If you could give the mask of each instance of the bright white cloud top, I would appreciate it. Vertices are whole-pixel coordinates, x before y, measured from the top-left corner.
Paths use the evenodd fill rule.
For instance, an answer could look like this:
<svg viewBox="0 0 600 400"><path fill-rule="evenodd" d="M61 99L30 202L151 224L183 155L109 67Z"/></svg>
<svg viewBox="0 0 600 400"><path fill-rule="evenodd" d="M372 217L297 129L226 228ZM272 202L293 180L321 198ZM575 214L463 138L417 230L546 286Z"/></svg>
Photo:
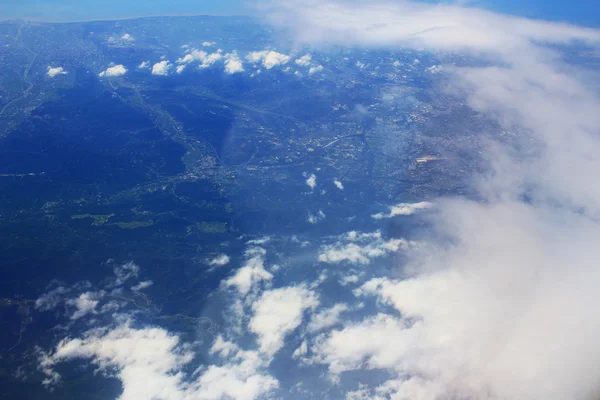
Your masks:
<svg viewBox="0 0 600 400"><path fill-rule="evenodd" d="M262 64L262 66L268 70L274 67L284 65L291 61L291 57L290 56L274 51L266 50L249 53L246 57L246 60L252 63L257 64Z"/></svg>
<svg viewBox="0 0 600 400"><path fill-rule="evenodd" d="M234 53L227 54L225 57L225 72L228 74L233 74L237 73L244 72L243 62L241 60L238 56L237 53L233 52Z"/></svg>
<svg viewBox="0 0 600 400"><path fill-rule="evenodd" d="M119 64L108 68L100 73L99 74L100 77L117 77L125 75L127 73L127 69L121 64Z"/></svg>
<svg viewBox="0 0 600 400"><path fill-rule="evenodd" d="M172 68L172 64L167 60L163 60L154 64L151 71L152 75L164 76L168 75L171 68Z"/></svg>
<svg viewBox="0 0 600 400"><path fill-rule="evenodd" d="M65 71L63 67L53 67L49 66L48 65L46 74L49 78L53 78L59 75L67 75L67 71Z"/></svg>

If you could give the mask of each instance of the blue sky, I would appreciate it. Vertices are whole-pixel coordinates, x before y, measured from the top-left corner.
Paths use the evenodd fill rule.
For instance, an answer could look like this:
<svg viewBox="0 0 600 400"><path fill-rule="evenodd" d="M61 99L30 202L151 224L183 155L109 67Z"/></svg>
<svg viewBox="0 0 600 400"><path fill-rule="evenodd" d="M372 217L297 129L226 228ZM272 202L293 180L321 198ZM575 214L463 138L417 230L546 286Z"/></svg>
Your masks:
<svg viewBox="0 0 600 400"><path fill-rule="evenodd" d="M18 18L59 21L100 19L121 18L152 15L207 14L242 14L247 13L248 8L244 6L245 0L131 0L127 1L117 0L3 0L0 4L0 19ZM475 0L467 3L495 11L537 18L562 21L591 26L600 27L600 0L583 0L575 2L571 0Z"/></svg>

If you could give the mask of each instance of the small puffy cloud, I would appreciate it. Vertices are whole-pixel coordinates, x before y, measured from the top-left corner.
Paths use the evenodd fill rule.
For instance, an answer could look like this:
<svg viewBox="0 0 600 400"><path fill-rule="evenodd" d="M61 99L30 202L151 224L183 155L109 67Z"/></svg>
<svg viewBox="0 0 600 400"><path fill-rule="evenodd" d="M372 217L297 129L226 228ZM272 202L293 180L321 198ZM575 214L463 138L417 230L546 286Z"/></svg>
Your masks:
<svg viewBox="0 0 600 400"><path fill-rule="evenodd" d="M259 347L261 352L271 357L280 349L284 346L284 338L301 324L305 310L317 308L319 301L318 296L312 291L302 286L295 286L276 289L264 292L261 296L252 306L254 314L248 325L250 331L257 335Z"/></svg>
<svg viewBox="0 0 600 400"><path fill-rule="evenodd" d="M316 176L315 174L311 174L307 180L306 179L306 183L313 191L316 186Z"/></svg>
<svg viewBox="0 0 600 400"><path fill-rule="evenodd" d="M290 61L291 57L287 55L273 51L266 50L262 51L253 52L249 53L246 58L249 62L256 63L261 63L267 70L280 65L285 65Z"/></svg>
<svg viewBox="0 0 600 400"><path fill-rule="evenodd" d="M53 78L59 75L66 75L67 73L64 69L63 67L54 67L48 66L47 69L46 75L51 78Z"/></svg>
<svg viewBox="0 0 600 400"><path fill-rule="evenodd" d="M216 267L223 266L229 263L230 261L230 257L225 254L221 254L208 261L208 265Z"/></svg>
<svg viewBox="0 0 600 400"><path fill-rule="evenodd" d="M239 293L243 296L247 295L252 289L256 285L262 281L270 281L274 276L266 270L264 266L266 251L261 248L255 248L247 253L250 257L238 271L234 275L223 282L223 285L229 287L235 287Z"/></svg>
<svg viewBox="0 0 600 400"><path fill-rule="evenodd" d="M208 54L202 61L200 65L201 68L207 68L211 66L216 62L222 59L223 59L223 55L219 52L215 52L215 53Z"/></svg>
<svg viewBox="0 0 600 400"><path fill-rule="evenodd" d="M217 42L204 41L202 44L203 47L211 47L217 44L215 43Z"/></svg>
<svg viewBox="0 0 600 400"><path fill-rule="evenodd" d="M131 290L134 291L140 291L149 287L152 285L153 285L153 281L149 280L145 281L143 281L131 287Z"/></svg>
<svg viewBox="0 0 600 400"><path fill-rule="evenodd" d="M387 213L377 213L370 216L374 219L378 219L391 218L395 216L402 215L406 216L415 214L419 210L427 209L433 207L433 204L429 202L420 202L418 203L401 203L397 205L390 207L390 212L386 214Z"/></svg>
<svg viewBox="0 0 600 400"><path fill-rule="evenodd" d="M210 54L204 51L193 49L187 54L181 58L177 59L177 64L188 64L195 61L199 62L201 68L207 68L211 66L216 62L224 58L220 51L215 52Z"/></svg>
<svg viewBox="0 0 600 400"><path fill-rule="evenodd" d="M176 72L177 74L181 74L186 67L185 65L180 65L176 67Z"/></svg>
<svg viewBox="0 0 600 400"><path fill-rule="evenodd" d="M336 179L335 181L334 179L334 184L338 189L343 190L344 190L344 187L342 182Z"/></svg>
<svg viewBox="0 0 600 400"><path fill-rule="evenodd" d="M121 39L127 41L133 41L134 39L129 33L125 33L125 34L121 36Z"/></svg>
<svg viewBox="0 0 600 400"><path fill-rule="evenodd" d="M340 285L345 286L358 283L359 279L358 275L352 274L351 275L347 275L342 277L339 281Z"/></svg>
<svg viewBox="0 0 600 400"><path fill-rule="evenodd" d="M322 246L318 258L319 262L338 264L336 263L347 262L355 264L369 264L372 258L380 257L392 252L400 251L400 249L407 248L409 243L403 239L395 239L385 240L379 231L365 234L352 231L341 237L335 244Z"/></svg>
<svg viewBox="0 0 600 400"><path fill-rule="evenodd" d="M315 73L321 72L323 70L323 66L322 65L318 65L318 66L311 67L308 72L311 75Z"/></svg>
<svg viewBox="0 0 600 400"><path fill-rule="evenodd" d="M103 296L105 292L85 292L76 298L67 300L66 305L76 308L74 312L70 317L71 320L75 320L80 318L86 315L91 313L95 313L95 309L99 302L99 301Z"/></svg>
<svg viewBox="0 0 600 400"><path fill-rule="evenodd" d="M169 71L172 66L170 62L168 60L164 60L154 64L152 68L152 73L153 75L164 76L168 75Z"/></svg>
<svg viewBox="0 0 600 400"><path fill-rule="evenodd" d="M331 327L335 325L341 321L341 314L349 309L346 304L337 304L332 307L321 311L313 315L309 323L307 328L309 332L315 332L323 330Z"/></svg>
<svg viewBox="0 0 600 400"><path fill-rule="evenodd" d="M140 69L144 69L149 68L150 64L150 62L148 61L144 61L140 63L137 68Z"/></svg>
<svg viewBox="0 0 600 400"><path fill-rule="evenodd" d="M117 77L122 76L126 74L127 70L122 64L119 64L108 68L104 71L103 71L98 75L101 77Z"/></svg>
<svg viewBox="0 0 600 400"><path fill-rule="evenodd" d="M300 66L305 67L309 67L311 63L312 58L311 54L307 54L295 60L295 63Z"/></svg>
<svg viewBox="0 0 600 400"><path fill-rule="evenodd" d="M241 60L235 52L233 52L225 55L225 72L228 74L233 74L243 72L244 70L243 64Z"/></svg>

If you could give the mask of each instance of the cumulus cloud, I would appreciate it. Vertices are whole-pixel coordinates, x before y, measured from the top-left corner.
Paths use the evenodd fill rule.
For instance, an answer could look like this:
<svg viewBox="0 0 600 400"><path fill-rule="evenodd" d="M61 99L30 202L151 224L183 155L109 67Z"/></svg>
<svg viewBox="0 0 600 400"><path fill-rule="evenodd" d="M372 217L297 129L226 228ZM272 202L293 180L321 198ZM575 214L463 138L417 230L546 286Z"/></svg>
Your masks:
<svg viewBox="0 0 600 400"><path fill-rule="evenodd" d="M211 66L216 62L222 60L224 57L220 50L216 52L212 53L208 53L197 49L193 49L183 57L176 60L176 62L180 64L188 64L195 61L199 63L200 68L207 68Z"/></svg>
<svg viewBox="0 0 600 400"><path fill-rule="evenodd" d="M148 61L144 61L140 63L137 68L140 69L144 69L149 68L150 64L150 62Z"/></svg>
<svg viewBox="0 0 600 400"><path fill-rule="evenodd" d="M249 323L249 329L258 336L258 343L261 352L269 356L273 356L277 351L283 347L285 336L294 330L301 324L304 311L308 309L313 309L318 306L319 302L318 296L312 291L302 286L295 286L276 289L264 292L262 295L252 306L254 314Z"/></svg>
<svg viewBox="0 0 600 400"><path fill-rule="evenodd" d="M164 76L168 75L170 69L171 69L172 65L168 60L164 60L154 64L151 71L153 75Z"/></svg>
<svg viewBox="0 0 600 400"><path fill-rule="evenodd" d="M243 72L244 70L243 64L241 60L235 52L233 52L225 55L225 72L228 74L233 74Z"/></svg>
<svg viewBox="0 0 600 400"><path fill-rule="evenodd" d="M309 69L308 73L311 75L322 71L323 70L323 66L322 65L318 65L310 68Z"/></svg>
<svg viewBox="0 0 600 400"><path fill-rule="evenodd" d="M287 55L273 51L263 50L249 53L246 57L246 60L252 63L256 64L261 63L263 67L268 70L274 67L287 64L291 59L291 57Z"/></svg>
<svg viewBox="0 0 600 400"><path fill-rule="evenodd" d="M53 78L59 75L66 75L67 73L64 69L63 67L54 67L48 66L47 69L46 75L51 78Z"/></svg>
<svg viewBox="0 0 600 400"><path fill-rule="evenodd" d="M312 174L307 178L306 183L313 191L316 186L316 175L314 174Z"/></svg>
<svg viewBox="0 0 600 400"><path fill-rule="evenodd" d="M378 219L391 218L395 216L401 215L406 216L415 214L419 210L431 208L433 204L429 202L420 202L416 203L401 203L397 205L390 207L389 213L377 213L370 216L374 219Z"/></svg>
<svg viewBox="0 0 600 400"><path fill-rule="evenodd" d="M181 74L186 67L185 65L178 65L176 68L176 72L177 74Z"/></svg>
<svg viewBox="0 0 600 400"><path fill-rule="evenodd" d="M108 376L116 376L121 382L123 391L119 398L125 400L161 398L166 399L209 399L232 398L247 400L257 399L278 386L278 380L261 372L265 361L254 351L245 351L219 337L212 346L210 353L222 357L223 361L221 365L211 365L194 377L188 377L185 369L195 355L187 348L180 343L180 338L159 327L134 328L131 319L126 319L111 329L94 329L86 332L83 338L65 339L58 344L51 354L42 354L40 361L40 368L48 377L46 383L50 385L57 382L61 377L52 369L59 363L79 359L88 359L98 367L100 372Z"/></svg>
<svg viewBox="0 0 600 400"><path fill-rule="evenodd" d="M202 44L203 47L211 47L217 44L215 43L217 42L214 42L204 41Z"/></svg>
<svg viewBox="0 0 600 400"><path fill-rule="evenodd" d="M309 67L311 64L312 58L311 54L307 54L295 60L295 63L300 66L305 67Z"/></svg>
<svg viewBox="0 0 600 400"><path fill-rule="evenodd" d="M336 179L334 180L334 184L338 189L343 190L344 190L344 186L342 182Z"/></svg>
<svg viewBox="0 0 600 400"><path fill-rule="evenodd" d="M310 0L287 2L272 6L276 10L268 15L272 23L293 31L299 43L375 47L395 46L467 54L485 61L483 65L467 67L442 66L449 82L446 89L477 111L494 118L507 130L518 133L508 145L492 144L482 155L490 164L490 174L474 177L473 187L483 201L477 202L462 198L435 201L438 210L432 220L437 230L426 250L414 253L402 272L404 279L385 277L372 279L355 292L360 296L372 296L395 309L396 313L381 313L321 335L313 344L314 362L326 364L333 377L350 370L385 370L390 377L386 383L360 386L349 398L462 399L594 399L600 390L600 377L595 372L600 360L600 344L594 338L600 334L600 319L588 306L598 302L597 288L600 283L599 252L593 238L600 237L600 191L581 171L596 171L600 166L599 114L600 102L588 70L566 62L560 47L571 45L599 47L600 30L502 15L453 4L433 4L422 2L366 3ZM412 213L415 209L402 207L380 218ZM523 152L536 144L536 154Z"/></svg>
<svg viewBox="0 0 600 400"><path fill-rule="evenodd" d="M82 294L76 298L67 300L66 303L67 305L75 308L75 310L70 317L71 320L75 320L80 318L87 314L94 313L97 305L104 294L104 292L91 292L89 291Z"/></svg>
<svg viewBox="0 0 600 400"><path fill-rule="evenodd" d="M250 248L246 253L248 257L244 264L234 275L223 282L226 287L234 287L243 296L247 295L253 287L262 281L270 281L273 277L273 275L265 269L265 259L266 251L262 248L257 247L253 248Z"/></svg>
<svg viewBox="0 0 600 400"><path fill-rule="evenodd" d="M379 231L372 233L360 233L355 231L351 231L342 236L334 244L324 245L320 250L318 257L319 262L335 264L343 262L347 262L355 264L369 264L373 258L381 257L389 253L408 248L409 243L403 239L393 239L385 240Z"/></svg>
<svg viewBox="0 0 600 400"><path fill-rule="evenodd" d="M118 64L108 68L100 73L99 74L100 77L115 77L122 76L126 74L127 70L122 64Z"/></svg>
<svg viewBox="0 0 600 400"><path fill-rule="evenodd" d="M133 41L134 39L129 33L125 33L125 34L121 36L121 39L125 41Z"/></svg>

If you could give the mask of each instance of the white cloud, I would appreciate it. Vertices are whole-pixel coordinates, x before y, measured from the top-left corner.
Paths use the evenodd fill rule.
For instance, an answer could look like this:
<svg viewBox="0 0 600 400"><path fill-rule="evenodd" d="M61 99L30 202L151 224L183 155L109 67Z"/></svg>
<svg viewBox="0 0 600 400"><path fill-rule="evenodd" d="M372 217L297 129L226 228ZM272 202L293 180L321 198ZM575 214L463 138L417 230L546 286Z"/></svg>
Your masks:
<svg viewBox="0 0 600 400"><path fill-rule="evenodd" d="M187 67L184 65L178 65L176 68L176 73L179 74L183 72L183 70Z"/></svg>
<svg viewBox="0 0 600 400"><path fill-rule="evenodd" d="M301 324L304 311L308 309L312 309L318 306L319 302L318 297L314 292L309 290L302 286L295 286L276 289L264 292L262 295L252 306L254 314L248 325L249 329L258 336L259 350L269 356L273 356L277 351L283 347L285 336L294 330Z"/></svg>
<svg viewBox="0 0 600 400"><path fill-rule="evenodd" d="M80 318L86 315L91 313L95 313L96 306L98 305L99 301L103 296L105 292L85 292L76 298L67 300L66 303L67 305L75 308L75 310L70 317L71 320L75 320Z"/></svg>
<svg viewBox="0 0 600 400"><path fill-rule="evenodd" d="M250 257L238 271L231 277L225 280L223 284L228 287L235 287L239 293L243 296L247 295L251 290L255 286L262 281L270 281L274 276L264 268L264 266L266 251L261 248L253 248L248 254Z"/></svg>
<svg viewBox="0 0 600 400"><path fill-rule="evenodd" d="M59 363L79 359L88 359L99 367L99 371L108 376L113 376L121 381L123 393L118 398L124 400L153 399L167 399L171 400L192 399L210 400L225 398L252 400L260 398L279 385L277 380L261 372L265 362L256 352L240 350L236 345L226 342L219 336L210 351L224 359L223 365L211 365L196 376L188 376L184 370L193 358L193 353L180 343L180 338L161 328L153 327L138 329L132 327L132 321L127 319L111 329L94 329L86 332L82 339L66 339L60 342L51 354L42 354L40 358L40 368L47 376L46 384L56 383L61 378L52 368Z"/></svg>
<svg viewBox="0 0 600 400"><path fill-rule="evenodd" d="M381 257L389 253L408 248L409 243L403 239L395 239L385 240L382 236L380 232L365 234L352 231L341 237L335 244L326 245L321 247L318 257L319 262L336 264L343 262L347 262L355 264L369 264L372 258Z"/></svg>
<svg viewBox="0 0 600 400"><path fill-rule="evenodd" d="M47 71L46 73L48 77L53 78L59 75L66 75L67 73L64 69L63 67L53 67L49 66L47 67Z"/></svg>
<svg viewBox="0 0 600 400"><path fill-rule="evenodd" d="M307 54L295 60L295 63L300 66L305 67L309 67L311 64L312 57L311 54Z"/></svg>
<svg viewBox="0 0 600 400"><path fill-rule="evenodd" d="M344 187L342 182L336 179L335 181L334 179L334 183L337 188L341 190L344 190Z"/></svg>
<svg viewBox="0 0 600 400"><path fill-rule="evenodd" d="M154 64L152 68L152 73L153 75L164 76L168 75L169 71L172 66L170 62L168 60L164 60Z"/></svg>
<svg viewBox="0 0 600 400"><path fill-rule="evenodd" d="M406 216L415 214L419 210L427 209L433 207L433 204L429 202L420 202L418 203L401 203L397 205L390 207L390 212L386 214L387 213L377 213L370 216L374 219L378 219L391 218L395 216L401 215Z"/></svg>
<svg viewBox="0 0 600 400"><path fill-rule="evenodd" d="M144 69L149 68L150 64L150 62L148 61L144 61L140 63L137 68L140 69Z"/></svg>
<svg viewBox="0 0 600 400"><path fill-rule="evenodd" d="M311 174L307 180L306 179L306 183L313 191L316 186L316 176L315 174Z"/></svg>
<svg viewBox="0 0 600 400"><path fill-rule="evenodd" d="M133 41L134 39L129 33L125 33L125 34L121 36L121 39L127 41Z"/></svg>
<svg viewBox="0 0 600 400"><path fill-rule="evenodd" d="M239 73L244 71L243 63L242 62L235 52L231 52L233 53L226 54L225 57L225 72L228 74L232 74Z"/></svg>
<svg viewBox="0 0 600 400"><path fill-rule="evenodd" d="M203 58L201 65L199 66L202 68L207 68L214 64L214 63L223 59L223 55L217 52L207 55L204 60Z"/></svg>
<svg viewBox="0 0 600 400"><path fill-rule="evenodd" d="M230 261L230 257L225 254L221 254L208 261L208 265L213 266L223 266L229 263Z"/></svg>
<svg viewBox="0 0 600 400"><path fill-rule="evenodd" d="M347 275L342 277L339 282L342 286L346 286L351 284L355 284L358 283L359 279L358 275L354 274L350 274L352 275Z"/></svg>
<svg viewBox="0 0 600 400"><path fill-rule="evenodd" d="M143 281L131 287L131 290L134 291L140 291L149 287L153 285L153 281L149 280L145 281Z"/></svg>
<svg viewBox="0 0 600 400"><path fill-rule="evenodd" d="M341 321L341 314L349 309L346 304L337 304L332 307L321 311L313 315L307 327L309 332L315 332L323 330L331 327L337 324Z"/></svg>
<svg viewBox="0 0 600 400"><path fill-rule="evenodd" d="M177 64L188 64L192 62L196 61L200 63L200 68L207 68L211 66L216 62L222 60L225 56L222 55L220 50L216 52L210 54L204 51L193 49L183 57L176 60Z"/></svg>
<svg viewBox="0 0 600 400"><path fill-rule="evenodd" d="M265 50L263 51L251 52L245 57L249 62L256 63L261 63L268 70L274 67L287 64L291 60L290 56L280 53L273 51Z"/></svg>
<svg viewBox="0 0 600 400"><path fill-rule="evenodd" d="M204 41L202 44L203 47L211 47L217 44L215 43L217 42L214 42Z"/></svg>
<svg viewBox="0 0 600 400"><path fill-rule="evenodd" d="M403 356L412 351L418 352L419 348L410 349L411 341L405 338L410 335L416 335L416 331L407 330L405 325L400 319L384 314L379 314L359 323L349 324L341 330L336 330L318 337L312 350L315 354L313 361L324 364L328 364L330 373L334 375L340 374L341 372L361 369L364 365L368 369L394 369L402 366ZM404 398L416 398L408 396ZM427 399L427 397L415 397Z"/></svg>
<svg viewBox="0 0 600 400"><path fill-rule="evenodd" d="M115 77L122 76L126 74L127 70L122 64L119 64L108 68L100 73L99 74L100 77Z"/></svg>
<svg viewBox="0 0 600 400"><path fill-rule="evenodd" d="M311 75L315 73L320 72L323 70L323 66L322 65L318 65L318 66L311 67L308 72Z"/></svg>

